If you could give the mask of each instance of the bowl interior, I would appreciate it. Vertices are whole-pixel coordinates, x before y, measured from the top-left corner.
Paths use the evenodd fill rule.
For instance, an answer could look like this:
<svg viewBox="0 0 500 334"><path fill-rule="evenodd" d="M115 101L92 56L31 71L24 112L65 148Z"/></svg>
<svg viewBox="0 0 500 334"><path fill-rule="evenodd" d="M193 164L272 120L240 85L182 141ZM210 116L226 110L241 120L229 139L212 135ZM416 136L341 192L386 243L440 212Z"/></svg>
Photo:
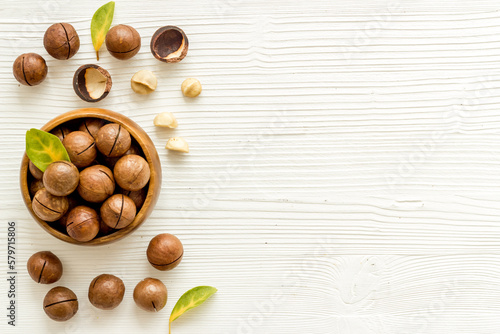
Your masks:
<svg viewBox="0 0 500 334"><path fill-rule="evenodd" d="M152 211L157 201L161 187L161 166L158 154L151 139L141 127L126 116L105 109L95 108L84 108L68 112L53 119L43 126L42 130L49 132L61 126L69 127L72 130L77 130L80 123L86 118L98 118L108 122L121 124L130 134L136 144L142 151L142 155L148 163L151 171L151 176L147 188L147 192L145 200L132 223L124 228L107 235L99 235L91 241L85 242L79 242L60 230L56 229L57 223L48 223L35 215L32 208L32 199L29 189L33 177L29 171L29 158L24 154L21 167L21 189L24 201L28 209L33 217L47 232L61 240L74 244L85 245L100 245L112 242L120 239L132 232L142 224Z"/></svg>

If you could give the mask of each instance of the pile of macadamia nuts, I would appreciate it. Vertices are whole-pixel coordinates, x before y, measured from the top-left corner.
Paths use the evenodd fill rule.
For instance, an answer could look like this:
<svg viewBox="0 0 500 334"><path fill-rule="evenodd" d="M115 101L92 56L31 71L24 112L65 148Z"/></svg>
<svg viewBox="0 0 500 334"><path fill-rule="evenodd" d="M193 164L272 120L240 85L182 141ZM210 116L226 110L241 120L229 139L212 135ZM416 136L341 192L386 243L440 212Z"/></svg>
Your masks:
<svg viewBox="0 0 500 334"><path fill-rule="evenodd" d="M104 310L110 310L119 306L125 296L125 285L122 279L112 274L100 274L89 283L88 294L89 302L96 308ZM153 267L161 271L173 270L181 261L184 254L184 249L180 240L172 234L164 233L156 236L151 240L146 252L147 259ZM70 319L77 313L79 306L78 298L74 292L67 287L57 286L48 291L43 301L43 309L48 317L56 321L66 321ZM167 302L168 294L167 289L163 282L156 278L148 277L137 283L133 292L133 299L138 307L148 312L157 312L163 309ZM63 276L63 266L61 261L56 255L49 251L41 251L32 255L27 262L27 269L30 276L37 284L51 284L56 282Z"/></svg>
<svg viewBox="0 0 500 334"><path fill-rule="evenodd" d="M53 130L52 134L58 136L65 148L71 161L56 161L50 164L43 174L30 160L29 167L31 175L30 191L32 198L32 208L37 217L49 223L50 226L68 235L79 242L87 242L99 236L108 235L131 224L144 203L147 193L150 176L150 168L140 147L122 125L114 123L106 123L103 119L89 118L78 121L81 123L67 126L63 125Z"/></svg>

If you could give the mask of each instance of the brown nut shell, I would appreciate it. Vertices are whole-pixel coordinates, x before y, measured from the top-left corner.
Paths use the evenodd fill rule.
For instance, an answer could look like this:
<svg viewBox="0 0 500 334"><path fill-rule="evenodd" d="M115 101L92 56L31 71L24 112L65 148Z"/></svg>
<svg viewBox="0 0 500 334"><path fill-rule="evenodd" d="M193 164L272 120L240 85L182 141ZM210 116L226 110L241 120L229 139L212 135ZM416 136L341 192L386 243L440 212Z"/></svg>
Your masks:
<svg viewBox="0 0 500 334"><path fill-rule="evenodd" d="M41 251L32 255L29 259L27 263L27 269L30 276L35 282L42 284L51 284L57 282L61 277L63 273L63 267L61 262L59 258L50 251Z"/></svg>
<svg viewBox="0 0 500 334"><path fill-rule="evenodd" d="M142 150L138 148L138 147L136 144L132 143L129 149L121 156L117 157L105 157L104 159L105 161L107 166L109 166L109 168L114 169L114 165L115 166L117 161L123 156L126 155L134 154L138 155L142 155Z"/></svg>
<svg viewBox="0 0 500 334"><path fill-rule="evenodd" d="M139 190L135 191L127 191L129 190L120 189L120 193L125 195L132 199L138 211L140 210L146 199L147 195L147 191L146 187L144 187Z"/></svg>
<svg viewBox="0 0 500 334"><path fill-rule="evenodd" d="M60 139L61 143L67 135L71 132L67 127L63 126L59 126L52 130L50 133L58 137Z"/></svg>
<svg viewBox="0 0 500 334"><path fill-rule="evenodd" d="M67 196L75 191L79 183L79 173L78 169L75 165L70 162L66 161L57 161L50 164L47 168L43 175L43 183L45 187L52 195L59 196Z"/></svg>
<svg viewBox="0 0 500 334"><path fill-rule="evenodd" d="M70 133L66 136L62 142L66 149L71 161L76 167L81 168L89 166L97 157L97 151L95 146L95 142L92 136L87 133L80 131L75 131Z"/></svg>
<svg viewBox="0 0 500 334"><path fill-rule="evenodd" d="M78 68L75 73L73 79L73 87L76 94L83 100L87 102L97 102L105 98L110 92L112 85L111 77L108 71L98 65L90 64L86 64Z"/></svg>
<svg viewBox="0 0 500 334"><path fill-rule="evenodd" d="M96 144L98 149L101 153L107 157L118 157L123 155L130 149L131 145L131 137L129 133L121 124L112 123L104 126L98 131L96 139Z"/></svg>
<svg viewBox="0 0 500 334"><path fill-rule="evenodd" d="M64 232L62 233L67 233L67 219L70 213L75 207L79 206L82 201L82 199L75 193L73 193L73 194L67 197L69 205L68 208L67 212L61 218L55 222L52 223L51 226L52 227L59 231Z"/></svg>
<svg viewBox="0 0 500 334"><path fill-rule="evenodd" d="M55 196L51 194L44 188L38 191L33 198L32 204L32 208L34 212L39 218L48 222L52 222L57 220L61 218L67 211L69 206L68 199L65 197Z"/></svg>
<svg viewBox="0 0 500 334"><path fill-rule="evenodd" d="M124 296L125 290L125 286L122 280L114 275L106 274L101 274L93 279L89 286L88 297L91 304L97 308L105 310L110 310L116 308L122 301Z"/></svg>
<svg viewBox="0 0 500 334"><path fill-rule="evenodd" d="M87 133L93 137L95 139L97 136L98 131L105 125L105 121L101 119L95 118L85 118L79 127L79 131L82 131Z"/></svg>
<svg viewBox="0 0 500 334"><path fill-rule="evenodd" d="M109 168L103 165L94 165L83 170L80 174L80 182L77 191L84 200L94 203L99 203L104 201L115 192L115 181L113 177L113 174Z"/></svg>
<svg viewBox="0 0 500 334"><path fill-rule="evenodd" d="M111 234L117 231L117 230L110 227L101 219L100 224L100 228L98 236L103 236Z"/></svg>
<svg viewBox="0 0 500 334"><path fill-rule="evenodd" d="M141 46L141 38L137 30L130 26L121 24L110 29L106 35L105 41L108 52L114 57L118 59L123 60L129 59L136 55L139 51Z"/></svg>
<svg viewBox="0 0 500 334"><path fill-rule="evenodd" d="M138 155L131 154L123 156L115 165L114 170L115 179L118 184L122 189L130 191L134 191L142 189L149 182L150 176L150 169L148 164L146 160L142 157Z"/></svg>
<svg viewBox="0 0 500 334"><path fill-rule="evenodd" d="M59 321L66 321L70 319L77 313L78 309L78 301L77 297L73 291L65 287L59 286L48 291L43 301L43 307L45 312L52 320Z"/></svg>
<svg viewBox="0 0 500 334"><path fill-rule="evenodd" d="M33 197L36 193L39 190L44 188L44 185L42 180L35 179L35 180L31 182L29 192L30 192L30 196Z"/></svg>
<svg viewBox="0 0 500 334"><path fill-rule="evenodd" d="M81 242L86 242L92 240L99 232L100 226L100 222L99 217L96 211L90 207L84 206L78 206L71 210L68 216L66 221L66 225L67 233L74 239Z"/></svg>
<svg viewBox="0 0 500 334"><path fill-rule="evenodd" d="M153 312L157 312L164 308L167 302L168 294L167 289L163 283L159 280L154 278L146 278L137 284L134 290L133 295L134 300L137 305L142 309L146 311Z"/></svg>
<svg viewBox="0 0 500 334"><path fill-rule="evenodd" d="M30 161L29 164L29 169L32 176L36 179L37 179L41 180L43 177L43 172Z"/></svg>
<svg viewBox="0 0 500 334"><path fill-rule="evenodd" d="M182 243L177 237L171 234L166 233L160 234L154 237L150 242L147 249L147 258L151 265L155 268L162 271L167 271L173 269L181 262L184 252Z"/></svg>
<svg viewBox="0 0 500 334"><path fill-rule="evenodd" d="M57 23L50 26L46 31L44 35L43 43L46 50L52 57L61 60L69 59L75 55L79 49L80 45L80 40L76 31L72 25L68 23Z"/></svg>
<svg viewBox="0 0 500 334"><path fill-rule="evenodd" d="M127 226L132 223L135 218L136 214L136 208L134 203L129 197L122 194L116 194L107 199L103 204L100 209L101 217L105 224L114 229L121 229Z"/></svg>
<svg viewBox="0 0 500 334"><path fill-rule="evenodd" d="M44 81L46 77L48 72L48 68L45 61L43 57L35 53L26 53L17 57L13 65L13 72L14 76L18 82L24 85L30 86L34 86L39 84Z"/></svg>
<svg viewBox="0 0 500 334"><path fill-rule="evenodd" d="M165 26L158 29L151 38L150 47L151 52L155 58L161 61L169 63L175 63L181 61L187 54L189 44L188 39L183 30L175 26Z"/></svg>

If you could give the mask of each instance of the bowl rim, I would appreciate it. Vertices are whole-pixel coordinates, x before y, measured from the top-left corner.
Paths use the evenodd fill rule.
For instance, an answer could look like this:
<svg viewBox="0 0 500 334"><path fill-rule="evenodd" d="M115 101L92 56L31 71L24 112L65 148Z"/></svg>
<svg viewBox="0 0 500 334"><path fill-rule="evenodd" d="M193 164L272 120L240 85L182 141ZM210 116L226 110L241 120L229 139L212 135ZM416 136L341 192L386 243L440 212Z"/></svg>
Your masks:
<svg viewBox="0 0 500 334"><path fill-rule="evenodd" d="M157 150L148 134L136 123L128 117L122 114L107 109L99 108L80 108L62 114L50 120L40 129L49 132L62 124L82 118L97 118L120 124L125 128L140 146L151 171L148 190L145 201L132 223L126 227L111 234L96 238L86 242L80 242L61 232L52 227L45 221L37 217L32 208L32 203L29 191L28 177L29 169L29 159L24 151L20 172L20 182L21 192L26 206L31 215L42 228L51 235L61 240L72 244L88 246L104 245L114 241L120 240L131 233L144 223L154 207L157 201L161 187L162 172L161 165Z"/></svg>

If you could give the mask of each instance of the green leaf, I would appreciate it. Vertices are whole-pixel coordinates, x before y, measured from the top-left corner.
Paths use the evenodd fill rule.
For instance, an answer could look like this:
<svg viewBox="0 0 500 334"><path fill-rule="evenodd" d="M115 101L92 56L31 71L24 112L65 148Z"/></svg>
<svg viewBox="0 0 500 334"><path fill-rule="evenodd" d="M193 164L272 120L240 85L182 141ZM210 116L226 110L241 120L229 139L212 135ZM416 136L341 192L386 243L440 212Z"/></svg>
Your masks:
<svg viewBox="0 0 500 334"><path fill-rule="evenodd" d="M71 161L66 150L59 138L47 132L36 129L29 129L26 134L26 154L36 167L38 167L43 173L52 162L64 160L67 161Z"/></svg>
<svg viewBox="0 0 500 334"><path fill-rule="evenodd" d="M212 295L217 292L216 288L208 286L199 286L189 290L181 296L174 307L170 316L169 325L169 333L171 333L171 323L175 320L180 316L191 309L196 307L200 305L206 301Z"/></svg>
<svg viewBox="0 0 500 334"><path fill-rule="evenodd" d="M113 18L115 5L115 1L111 1L98 9L94 14L91 23L91 35L93 44L96 52L97 60L99 60L99 54L98 52L102 45L105 40L106 35L111 25Z"/></svg>

